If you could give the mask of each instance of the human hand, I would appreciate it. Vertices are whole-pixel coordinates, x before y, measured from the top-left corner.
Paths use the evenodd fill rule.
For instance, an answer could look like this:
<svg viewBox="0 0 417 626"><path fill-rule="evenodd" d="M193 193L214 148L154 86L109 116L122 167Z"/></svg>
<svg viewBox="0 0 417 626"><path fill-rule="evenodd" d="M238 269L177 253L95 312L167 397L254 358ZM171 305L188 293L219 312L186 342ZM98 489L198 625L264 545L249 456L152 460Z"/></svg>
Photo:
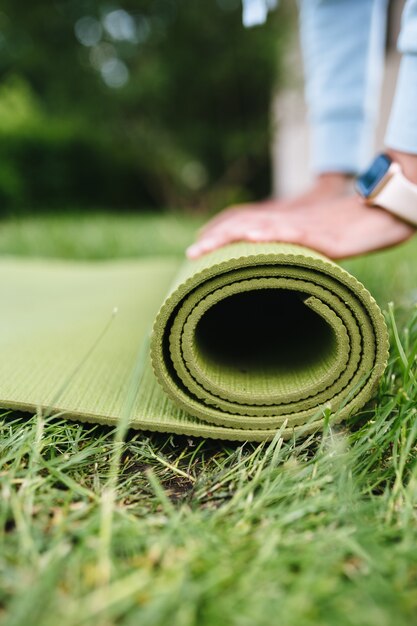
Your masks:
<svg viewBox="0 0 417 626"><path fill-rule="evenodd" d="M255 208L253 206L229 209L207 224L200 233L196 243L187 250L187 257L195 258L229 243L240 241L257 242L285 242L299 244L316 250L333 259L340 259L358 255L395 245L411 237L416 229L383 209L367 206L356 195L305 207L293 207L289 210L276 210L273 203L264 203Z"/></svg>
<svg viewBox="0 0 417 626"><path fill-rule="evenodd" d="M229 218L239 215L239 219L248 215L255 211L259 214L259 210L272 211L274 212L279 211L292 210L298 208L307 208L314 205L332 200L333 201L343 197L352 192L352 177L346 174L334 172L317 176L312 185L305 192L290 198L279 199L273 198L267 199L260 202L256 202L234 205L222 211L209 221L199 232L199 238L207 233L215 226L219 226L224 223L228 222Z"/></svg>

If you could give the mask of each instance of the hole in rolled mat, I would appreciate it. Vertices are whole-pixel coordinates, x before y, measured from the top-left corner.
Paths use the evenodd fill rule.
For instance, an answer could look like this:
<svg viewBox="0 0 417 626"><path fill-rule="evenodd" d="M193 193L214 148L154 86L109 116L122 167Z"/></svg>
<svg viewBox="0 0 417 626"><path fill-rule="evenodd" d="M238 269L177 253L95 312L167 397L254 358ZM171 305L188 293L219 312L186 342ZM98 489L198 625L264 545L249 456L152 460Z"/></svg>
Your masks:
<svg viewBox="0 0 417 626"><path fill-rule="evenodd" d="M240 293L224 298L206 311L196 326L194 345L196 351L205 362L227 370L234 369L238 372L253 375L262 372L265 376L269 373L273 376L282 372L310 370L312 376L316 367L322 369L325 363L330 363L337 355L337 344L334 331L328 322L304 302L309 294L282 289L258 289Z"/></svg>

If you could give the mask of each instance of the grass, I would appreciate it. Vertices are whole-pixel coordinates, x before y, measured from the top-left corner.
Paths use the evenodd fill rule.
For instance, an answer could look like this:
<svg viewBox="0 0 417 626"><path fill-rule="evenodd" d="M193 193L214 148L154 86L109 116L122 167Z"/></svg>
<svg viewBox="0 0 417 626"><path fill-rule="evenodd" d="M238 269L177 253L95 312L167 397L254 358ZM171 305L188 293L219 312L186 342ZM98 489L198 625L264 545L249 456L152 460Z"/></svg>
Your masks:
<svg viewBox="0 0 417 626"><path fill-rule="evenodd" d="M346 425L303 440L282 444L278 434L271 444L228 444L176 436L127 433L103 427L82 425L57 418L6 413L1 417L0 454L0 623L10 626L114 626L231 626L388 626L417 625L417 439L415 362L417 341L417 241L403 247L346 264L368 285L386 311L392 337L391 360L375 401ZM87 258L162 253L180 255L198 222L179 217L86 217L38 218L0 225L0 253Z"/></svg>
<svg viewBox="0 0 417 626"><path fill-rule="evenodd" d="M195 230L203 223L201 218L172 213L163 215L153 214L138 215L125 213L121 215L96 213L90 215L83 213L74 213L67 215L54 215L17 218L0 224L0 254L39 257L55 257L71 259L93 259L122 258L156 255L178 255L183 254L184 249L192 240Z"/></svg>

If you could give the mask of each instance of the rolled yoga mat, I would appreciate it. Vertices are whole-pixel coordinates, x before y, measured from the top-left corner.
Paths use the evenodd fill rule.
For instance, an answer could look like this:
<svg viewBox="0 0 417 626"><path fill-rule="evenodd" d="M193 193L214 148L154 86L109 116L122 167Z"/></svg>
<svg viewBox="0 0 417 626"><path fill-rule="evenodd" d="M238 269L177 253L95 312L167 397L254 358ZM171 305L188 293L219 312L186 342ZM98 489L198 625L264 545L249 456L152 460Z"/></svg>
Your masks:
<svg viewBox="0 0 417 626"><path fill-rule="evenodd" d="M125 417L132 428L234 440L271 440L279 429L284 438L321 429L325 420L336 423L357 412L372 396L386 365L388 350L387 328L378 306L364 286L342 268L313 251L287 244L255 244L237 243L180 266L171 259L92 263L4 260L0 263L0 287L3 298L0 313L0 407L57 414L80 420L114 424Z"/></svg>

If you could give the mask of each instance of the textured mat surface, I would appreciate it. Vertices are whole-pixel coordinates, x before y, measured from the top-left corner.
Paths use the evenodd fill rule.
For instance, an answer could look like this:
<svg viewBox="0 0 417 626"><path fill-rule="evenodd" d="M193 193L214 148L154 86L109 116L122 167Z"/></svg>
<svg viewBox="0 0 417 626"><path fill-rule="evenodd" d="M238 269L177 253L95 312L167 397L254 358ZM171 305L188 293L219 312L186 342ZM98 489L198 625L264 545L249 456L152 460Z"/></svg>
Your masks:
<svg viewBox="0 0 417 626"><path fill-rule="evenodd" d="M337 422L357 411L372 395L386 364L388 344L386 327L378 306L363 286L339 266L308 250L284 244L235 244L178 267L178 260L156 258L128 262L80 263L4 260L0 263L0 287L3 298L0 313L0 407L34 411L39 408L82 420L113 423L127 415L133 428L228 439L270 440L279 427L287 438L297 429L307 433L322 427L324 415Z"/></svg>

